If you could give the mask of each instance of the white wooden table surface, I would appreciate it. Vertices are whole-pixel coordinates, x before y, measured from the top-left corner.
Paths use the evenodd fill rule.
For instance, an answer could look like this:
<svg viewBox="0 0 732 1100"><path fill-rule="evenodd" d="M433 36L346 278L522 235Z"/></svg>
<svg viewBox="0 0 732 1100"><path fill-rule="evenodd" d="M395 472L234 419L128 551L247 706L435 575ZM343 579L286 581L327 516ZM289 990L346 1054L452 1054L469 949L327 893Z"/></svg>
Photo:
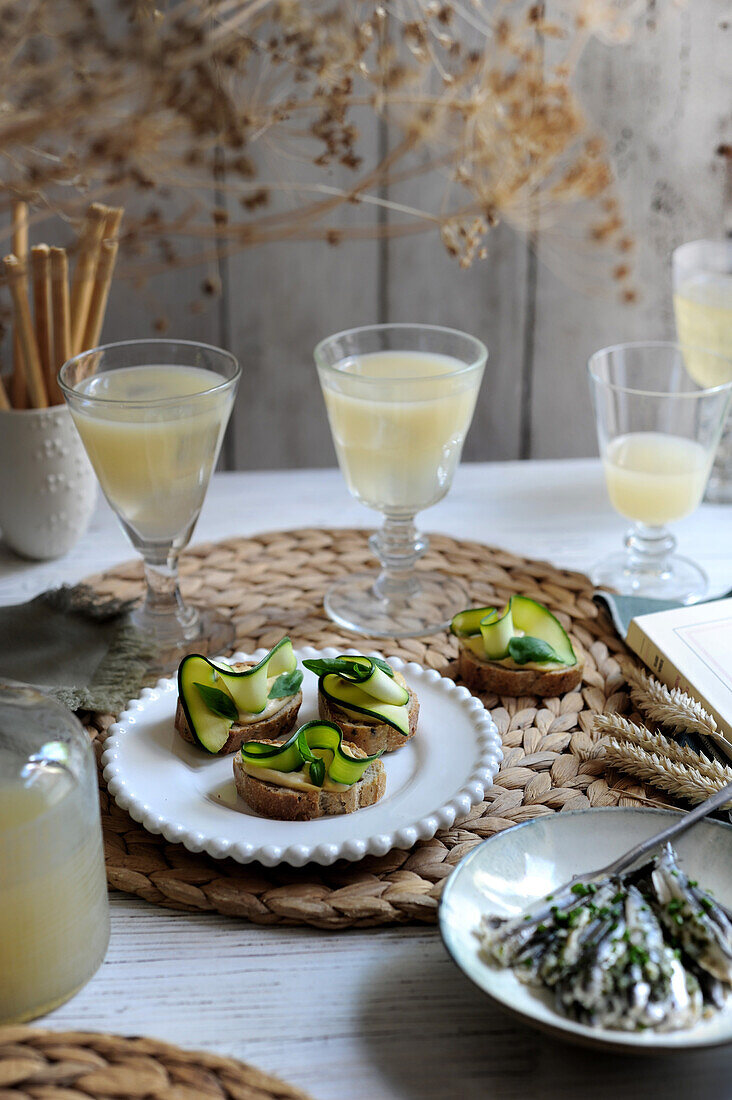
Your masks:
<svg viewBox="0 0 732 1100"><path fill-rule="evenodd" d="M732 1052L720 1051L655 1058L616 1057L566 1046L515 1023L468 982L445 955L436 928L415 926L330 933L307 929L262 928L228 918L170 912L117 893L112 896L112 934L107 958L97 975L76 997L40 1022L59 1029L80 1028L154 1036L185 1046L234 1055L308 1089L317 1100L444 1100L609 1097L720 1100L732 1097ZM423 517L425 528L493 543L510 550L581 569L618 545L625 525L609 508L597 460L468 465L460 469L450 496ZM374 515L350 501L337 471L216 475L195 536L199 541L255 532L265 527L373 525ZM88 534L65 559L40 566L22 562L0 548L0 603L16 602L56 582L71 581L132 556L107 507L101 503ZM732 508L702 506L696 515L676 526L681 551L703 563L716 592L732 584Z"/></svg>

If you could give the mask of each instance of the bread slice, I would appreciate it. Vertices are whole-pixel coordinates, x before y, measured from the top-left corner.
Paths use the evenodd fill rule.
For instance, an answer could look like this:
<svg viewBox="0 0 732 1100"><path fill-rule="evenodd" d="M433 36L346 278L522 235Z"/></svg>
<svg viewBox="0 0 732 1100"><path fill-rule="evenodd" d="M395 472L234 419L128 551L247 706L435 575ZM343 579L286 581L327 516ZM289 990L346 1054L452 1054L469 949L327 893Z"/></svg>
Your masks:
<svg viewBox="0 0 732 1100"><path fill-rule="evenodd" d="M386 774L384 766L380 760L372 761L359 781L343 791L331 791L320 788L297 790L266 782L248 774L244 769L241 756L237 755L232 762L236 787L239 794L257 814L270 818L294 821L310 820L324 816L351 813L361 808L375 804L384 794L386 785ZM344 741L344 745L357 757L365 755L354 745Z"/></svg>
<svg viewBox="0 0 732 1100"><path fill-rule="evenodd" d="M287 699L283 707L270 716L250 723L235 723L230 727L228 739L216 755L227 755L238 751L245 742L253 740L275 739L288 732L294 727L303 698L302 691ZM183 706L179 697L174 722L175 728L183 739L190 743L197 743L188 723ZM253 664L240 662L230 666L236 671L242 671Z"/></svg>
<svg viewBox="0 0 732 1100"><path fill-rule="evenodd" d="M387 723L371 720L365 715L362 721L354 717L325 697L322 691L318 691L319 716L325 720L335 722L342 730L345 739L355 745L367 755L372 755L377 752L393 752L401 747L416 734L419 711L419 703L416 695L407 685L401 673L395 671L395 679L409 691L408 715L409 719L409 732L406 736Z"/></svg>
<svg viewBox="0 0 732 1100"><path fill-rule="evenodd" d="M582 681L584 657L577 644L573 643L577 660L577 665L545 670L538 669L508 668L500 664L479 658L458 639L459 650L458 663L459 674L467 686L475 691L513 697L532 695L548 698L557 696L574 690Z"/></svg>

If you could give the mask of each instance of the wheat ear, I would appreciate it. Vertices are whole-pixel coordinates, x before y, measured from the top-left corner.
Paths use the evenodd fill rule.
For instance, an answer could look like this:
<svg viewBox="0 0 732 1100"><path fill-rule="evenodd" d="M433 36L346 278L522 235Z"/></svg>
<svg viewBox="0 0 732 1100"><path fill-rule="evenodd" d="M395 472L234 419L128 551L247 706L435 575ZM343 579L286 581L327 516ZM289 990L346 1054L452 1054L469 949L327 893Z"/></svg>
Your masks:
<svg viewBox="0 0 732 1100"><path fill-rule="evenodd" d="M630 684L632 700L644 713L648 718L677 732L693 732L725 745L725 739L718 731L716 722L698 702L678 688L670 689L641 669L634 666L625 669Z"/></svg>
<svg viewBox="0 0 732 1100"><path fill-rule="evenodd" d="M716 789L732 781L732 767L728 767L693 750L659 733L654 733L641 726L616 714L598 715L595 721L594 728L598 733L612 737L615 742L633 745L679 766L696 771L711 783Z"/></svg>
<svg viewBox="0 0 732 1100"><path fill-rule="evenodd" d="M604 742L604 756L607 764L653 785L658 788L692 803L700 803L721 788L723 782L713 781L696 767L673 762L628 741L620 741L611 736ZM727 803L726 809L732 808L732 803Z"/></svg>

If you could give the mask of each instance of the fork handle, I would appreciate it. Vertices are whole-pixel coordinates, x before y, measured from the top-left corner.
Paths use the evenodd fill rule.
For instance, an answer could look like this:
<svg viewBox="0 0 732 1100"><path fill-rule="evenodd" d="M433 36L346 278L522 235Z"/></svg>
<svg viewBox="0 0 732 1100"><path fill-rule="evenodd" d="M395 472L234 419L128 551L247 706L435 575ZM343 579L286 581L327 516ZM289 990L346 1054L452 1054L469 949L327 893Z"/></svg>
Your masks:
<svg viewBox="0 0 732 1100"><path fill-rule="evenodd" d="M732 800L732 783L729 783L686 814L679 820L673 823L660 832L641 842L600 871L592 875L611 875L619 873L658 847L689 829L697 822Z"/></svg>

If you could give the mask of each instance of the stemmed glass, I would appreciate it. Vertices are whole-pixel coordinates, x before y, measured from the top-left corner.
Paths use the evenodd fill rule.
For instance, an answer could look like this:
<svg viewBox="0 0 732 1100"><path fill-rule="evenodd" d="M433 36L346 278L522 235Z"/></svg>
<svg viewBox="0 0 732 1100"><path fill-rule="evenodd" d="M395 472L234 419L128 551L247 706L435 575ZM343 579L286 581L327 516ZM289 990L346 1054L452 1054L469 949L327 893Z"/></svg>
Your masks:
<svg viewBox="0 0 732 1100"><path fill-rule="evenodd" d="M62 367L58 381L105 495L133 546L143 557L147 586L144 602L131 614L134 624L153 639L157 654L164 653L167 665L190 650L219 652L232 644L234 631L231 622L183 602L178 583L178 555L189 541L199 515L231 411L241 369L234 357L223 350L192 342L165 340L137 340L106 345L75 356Z"/></svg>
<svg viewBox="0 0 732 1100"><path fill-rule="evenodd" d="M672 259L675 315L678 341L683 346L687 370L700 386L710 387L732 379L732 239L722 240L699 240L686 243L674 250ZM732 503L732 423L728 422L723 432L710 476L706 495L708 500L721 503ZM706 348L722 357L713 364L693 352L696 347Z"/></svg>
<svg viewBox="0 0 732 1100"><path fill-rule="evenodd" d="M702 598L708 588L707 576L697 564L673 553L677 542L665 525L692 513L701 501L732 395L732 381L702 389L686 369L689 349L667 341L616 345L594 353L588 365L600 449L610 500L617 512L634 522L625 539L625 552L614 554L600 562L590 574L595 584L626 594L638 594L685 603ZM696 348L692 351L706 376L716 377L725 361L715 353Z"/></svg>
<svg viewBox="0 0 732 1100"><path fill-rule="evenodd" d="M317 345L314 354L339 463L352 496L384 515L383 528L369 539L382 570L341 578L326 593L325 608L331 619L350 630L374 637L416 636L441 631L468 599L467 589L453 577L414 568L428 546L428 538L417 533L414 523L416 513L438 502L448 493L473 414L487 356L486 346L470 335L437 326L409 324L383 324L353 329L330 336Z"/></svg>

